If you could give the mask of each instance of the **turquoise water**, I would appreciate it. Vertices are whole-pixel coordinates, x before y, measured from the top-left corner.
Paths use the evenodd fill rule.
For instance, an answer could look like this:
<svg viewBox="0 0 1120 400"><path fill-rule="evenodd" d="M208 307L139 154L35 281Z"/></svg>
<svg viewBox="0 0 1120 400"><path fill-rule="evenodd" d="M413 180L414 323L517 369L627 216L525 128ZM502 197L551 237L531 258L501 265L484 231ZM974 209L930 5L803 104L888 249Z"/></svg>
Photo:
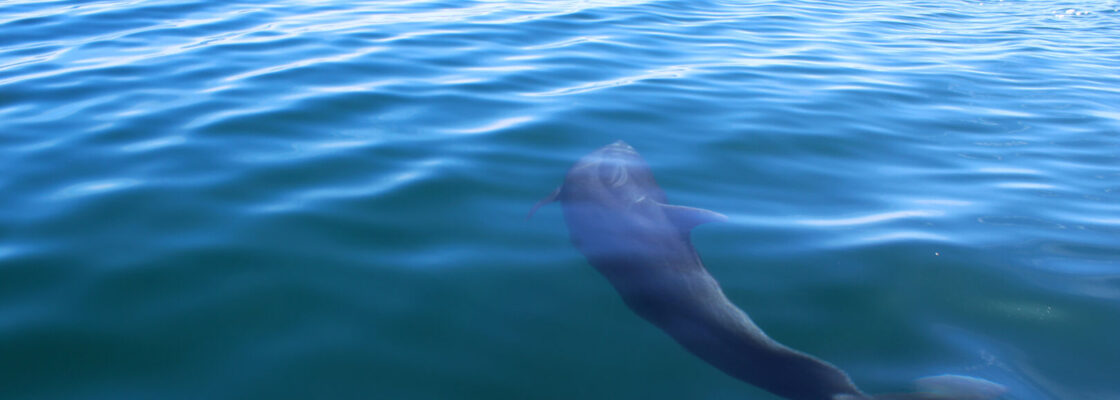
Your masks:
<svg viewBox="0 0 1120 400"><path fill-rule="evenodd" d="M870 393L904 389L919 376L957 372L1008 385L1010 399L1120 399L1120 249L1120 1L771 1L493 1L333 2L288 0L269 3L172 1L6 1L0 7L0 399L771 399L770 395L726 376L685 352L663 333L632 314L569 242L558 207L548 207L526 222L528 207L552 190L578 156L622 138L643 153L672 202L719 211L732 220L697 228L692 240L726 293L776 339L839 365Z"/></svg>

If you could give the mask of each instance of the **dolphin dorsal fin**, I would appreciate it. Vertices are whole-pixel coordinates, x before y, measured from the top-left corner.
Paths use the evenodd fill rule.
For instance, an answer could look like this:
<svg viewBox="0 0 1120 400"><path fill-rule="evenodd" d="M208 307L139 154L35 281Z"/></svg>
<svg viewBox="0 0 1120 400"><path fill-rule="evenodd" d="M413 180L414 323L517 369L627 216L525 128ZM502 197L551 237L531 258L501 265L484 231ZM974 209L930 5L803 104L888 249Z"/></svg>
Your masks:
<svg viewBox="0 0 1120 400"><path fill-rule="evenodd" d="M563 187L561 186L556 188L553 192L533 205L526 217L527 220L531 218L538 209L543 206L558 200L561 193Z"/></svg>
<svg viewBox="0 0 1120 400"><path fill-rule="evenodd" d="M670 220L683 232L689 232L695 227L702 224L712 222L723 222L728 220L728 217L720 213L704 209L674 205L661 204L662 209Z"/></svg>

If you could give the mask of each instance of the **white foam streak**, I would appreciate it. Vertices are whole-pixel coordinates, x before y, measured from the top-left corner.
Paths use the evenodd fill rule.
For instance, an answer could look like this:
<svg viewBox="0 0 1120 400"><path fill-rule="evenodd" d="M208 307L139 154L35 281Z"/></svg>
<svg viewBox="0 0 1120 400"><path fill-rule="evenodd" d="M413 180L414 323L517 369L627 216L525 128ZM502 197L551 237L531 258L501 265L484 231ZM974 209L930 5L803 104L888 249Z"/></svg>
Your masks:
<svg viewBox="0 0 1120 400"><path fill-rule="evenodd" d="M944 212L939 210L905 210L856 217L833 219L806 219L795 221L798 223L804 225L826 227L847 226L851 226L877 223L900 219L911 218L934 217L944 215Z"/></svg>

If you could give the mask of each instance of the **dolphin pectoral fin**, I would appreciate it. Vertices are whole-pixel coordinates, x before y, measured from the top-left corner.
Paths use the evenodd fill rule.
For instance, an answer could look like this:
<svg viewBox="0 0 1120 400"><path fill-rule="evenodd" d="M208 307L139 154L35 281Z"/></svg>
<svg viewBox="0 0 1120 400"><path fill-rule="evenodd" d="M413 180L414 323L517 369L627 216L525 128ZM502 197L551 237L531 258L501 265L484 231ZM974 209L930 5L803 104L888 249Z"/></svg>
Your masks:
<svg viewBox="0 0 1120 400"><path fill-rule="evenodd" d="M720 213L704 209L682 206L661 204L662 209L673 223L676 226L683 232L689 232L695 227L702 224L712 222L724 222L728 220L728 217Z"/></svg>
<svg viewBox="0 0 1120 400"><path fill-rule="evenodd" d="M561 193L563 187L561 186L556 188L553 192L533 205L526 217L526 220L530 219L539 208L550 203L554 202L558 200Z"/></svg>

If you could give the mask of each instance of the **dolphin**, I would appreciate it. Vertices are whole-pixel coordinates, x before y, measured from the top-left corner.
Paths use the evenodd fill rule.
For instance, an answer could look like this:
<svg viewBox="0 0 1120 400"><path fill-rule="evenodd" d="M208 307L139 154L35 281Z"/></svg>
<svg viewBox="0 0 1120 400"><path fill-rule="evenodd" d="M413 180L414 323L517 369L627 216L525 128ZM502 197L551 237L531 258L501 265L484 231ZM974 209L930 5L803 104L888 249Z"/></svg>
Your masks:
<svg viewBox="0 0 1120 400"><path fill-rule="evenodd" d="M870 396L859 390L846 373L832 364L786 346L770 338L739 308L726 297L717 281L708 273L690 240L690 230L704 223L726 221L727 217L714 211L669 204L646 162L632 146L617 140L581 158L567 173L562 185L530 209L529 218L544 204L560 201L572 243L615 288L625 303L634 313L661 329L687 350L730 376L790 400L947 399L988 399L1002 394L1002 386L981 379L943 375L925 380L922 393Z"/></svg>

